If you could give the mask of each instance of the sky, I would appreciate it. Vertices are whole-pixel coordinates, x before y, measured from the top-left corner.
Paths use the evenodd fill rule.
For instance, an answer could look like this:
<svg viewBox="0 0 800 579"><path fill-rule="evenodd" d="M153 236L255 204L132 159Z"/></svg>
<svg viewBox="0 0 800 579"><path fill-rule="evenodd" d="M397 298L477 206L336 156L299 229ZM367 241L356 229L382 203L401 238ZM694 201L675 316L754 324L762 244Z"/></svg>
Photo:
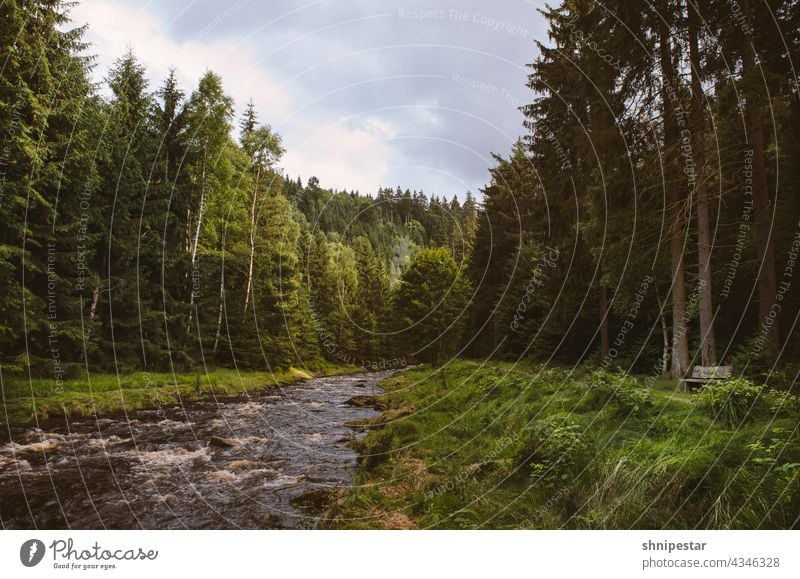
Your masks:
<svg viewBox="0 0 800 579"><path fill-rule="evenodd" d="M546 25L537 10L544 3L525 0L459 0L441 4L436 0L82 0L70 13L75 24L88 24L87 39L96 58L95 79L101 81L112 62L130 48L147 68L152 90L161 84L170 67L174 67L184 90L189 93L208 68L221 75L226 92L235 99L238 113L251 98L262 122L280 133L287 152L280 165L289 176L317 177L323 187L372 193L382 186L422 190L428 194L463 197L468 189L475 193L488 182L492 152L505 155L524 130L519 106L531 101L532 94L525 86L528 64L537 58L536 40L544 40Z"/></svg>

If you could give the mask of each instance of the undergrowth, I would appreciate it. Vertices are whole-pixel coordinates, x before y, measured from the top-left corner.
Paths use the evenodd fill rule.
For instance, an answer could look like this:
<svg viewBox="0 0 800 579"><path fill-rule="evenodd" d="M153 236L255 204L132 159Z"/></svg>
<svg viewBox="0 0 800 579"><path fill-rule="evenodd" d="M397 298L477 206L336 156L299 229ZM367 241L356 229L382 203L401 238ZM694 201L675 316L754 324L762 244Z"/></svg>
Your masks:
<svg viewBox="0 0 800 579"><path fill-rule="evenodd" d="M330 528L655 528L795 528L800 526L800 448L797 397L738 379L710 385L694 396L676 396L673 388L646 388L647 380L605 371L583 372L574 370L459 361L442 368L423 367L401 373L383 382L383 401L390 409L366 427L369 433L359 445L361 456L356 488L343 492L328 510L322 524Z"/></svg>

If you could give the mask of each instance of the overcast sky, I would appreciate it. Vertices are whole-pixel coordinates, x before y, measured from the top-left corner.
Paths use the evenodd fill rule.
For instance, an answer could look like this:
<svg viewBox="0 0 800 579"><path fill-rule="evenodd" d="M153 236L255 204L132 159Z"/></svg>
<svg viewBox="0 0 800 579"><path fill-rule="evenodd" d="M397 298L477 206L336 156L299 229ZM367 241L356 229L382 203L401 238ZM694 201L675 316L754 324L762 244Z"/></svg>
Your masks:
<svg viewBox="0 0 800 579"><path fill-rule="evenodd" d="M525 86L527 64L537 56L534 40L541 40L546 28L537 10L543 3L524 0L459 0L439 4L437 0L233 0L82 0L72 13L73 21L90 25L87 39L98 56L97 78L103 78L111 62L131 47L146 66L154 88L160 85L170 66L174 66L185 91L189 92L207 68L219 73L239 112L248 99L253 98L262 119L282 135L287 153L281 165L290 176L317 176L325 187L373 192L380 186L400 186L448 196L477 190L487 182L491 152L506 154L524 129L518 107L532 98Z"/></svg>

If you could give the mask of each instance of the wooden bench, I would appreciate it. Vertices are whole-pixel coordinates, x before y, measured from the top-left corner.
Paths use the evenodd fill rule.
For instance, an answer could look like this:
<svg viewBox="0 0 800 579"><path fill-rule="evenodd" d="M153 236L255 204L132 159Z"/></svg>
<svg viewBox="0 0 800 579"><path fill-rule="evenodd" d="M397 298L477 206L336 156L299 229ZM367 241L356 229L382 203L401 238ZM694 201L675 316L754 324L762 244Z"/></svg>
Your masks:
<svg viewBox="0 0 800 579"><path fill-rule="evenodd" d="M692 372L691 377L685 377L682 381L684 391L690 390L690 384L706 384L711 382L730 379L733 375L733 366L694 366Z"/></svg>

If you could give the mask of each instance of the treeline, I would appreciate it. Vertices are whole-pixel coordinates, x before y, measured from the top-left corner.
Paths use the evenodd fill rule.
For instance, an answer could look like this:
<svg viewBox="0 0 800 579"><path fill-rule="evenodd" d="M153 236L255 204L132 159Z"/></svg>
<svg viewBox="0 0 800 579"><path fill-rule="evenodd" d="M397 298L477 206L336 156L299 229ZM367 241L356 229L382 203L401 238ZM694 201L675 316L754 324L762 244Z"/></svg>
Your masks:
<svg viewBox="0 0 800 579"><path fill-rule="evenodd" d="M399 274L398 259L405 257L397 243L400 238L403 244L418 247L433 246L450 248L456 261L461 263L471 254L477 225L479 207L471 192L467 192L463 203L455 196L450 200L433 195L429 198L421 191L397 188L379 188L375 195L361 195L358 191L342 192L332 191L320 188L318 180L313 176L304 188L302 180L299 176L296 180L285 178L284 193L303 214L311 227L351 238L362 236L368 239L382 258L395 263L394 273Z"/></svg>
<svg viewBox="0 0 800 579"><path fill-rule="evenodd" d="M662 0L640 5L575 0L545 11L550 41L541 43L529 77L532 104L524 107L526 134L505 158L498 155L480 207L469 193L462 202L397 188L381 188L374 196L326 189L313 177L306 182L281 173L282 141L250 104L239 120L218 76L210 71L187 93L172 74L154 89L133 54L124 55L106 75L104 92L92 84L81 29L72 29L61 3L31 0L2 4L0 98L0 360L3 372L64 376L87 367L112 370L197 369L202 366L278 367L324 360L378 364L400 357L441 362L454 355L579 363L586 360L641 371L685 376L693 364L731 364L748 373L764 374L790 363L800 352L794 329L800 300L793 277L800 244L798 178L800 103L793 67L800 45L800 10L796 3Z"/></svg>
<svg viewBox="0 0 800 579"><path fill-rule="evenodd" d="M499 354L513 359L526 355L572 363L592 357L604 364L650 372L669 369L674 376L684 376L694 364L729 363L746 372L763 373L796 360L800 343L794 330L800 305L795 276L800 237L798 191L800 104L794 66L800 54L800 5L785 1L714 0L705 2L671 0L643 3L572 0L542 12L549 24L549 41L539 44L540 57L531 65L528 86L534 92L531 105L523 107L529 137L517 144L508 158L498 158L487 187L471 267L471 281L483 280L474 301L471 350L476 355Z"/></svg>
<svg viewBox="0 0 800 579"><path fill-rule="evenodd" d="M270 367L311 364L321 360L382 365L405 353L405 344L394 337L401 306L392 295L412 256L426 246L448 246L461 261L471 250L471 235L477 226L477 208L471 196L463 204L413 192L383 189L374 197L322 189L315 177L306 183L284 177L277 166L284 151L279 135L260 120L252 102L241 119L234 119L234 105L216 74L208 71L190 93L180 87L173 72L155 89L148 86L146 72L131 52L116 61L101 87L93 86L81 28L71 28L64 3L42 0L2 3L1 14L0 133L2 137L0 214L0 363L5 376L22 373L59 379L93 370L199 370L205 366ZM451 251L436 254L452 266Z"/></svg>

